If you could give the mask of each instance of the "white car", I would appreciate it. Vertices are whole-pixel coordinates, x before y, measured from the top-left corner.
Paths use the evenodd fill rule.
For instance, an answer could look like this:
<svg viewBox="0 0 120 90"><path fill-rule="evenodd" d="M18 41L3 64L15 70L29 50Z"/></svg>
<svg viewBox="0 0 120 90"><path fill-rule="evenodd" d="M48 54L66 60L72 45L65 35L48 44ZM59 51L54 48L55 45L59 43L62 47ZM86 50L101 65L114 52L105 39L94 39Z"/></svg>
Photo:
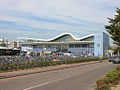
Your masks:
<svg viewBox="0 0 120 90"><path fill-rule="evenodd" d="M76 58L78 57L71 53L63 53L63 55L73 57L71 58Z"/></svg>

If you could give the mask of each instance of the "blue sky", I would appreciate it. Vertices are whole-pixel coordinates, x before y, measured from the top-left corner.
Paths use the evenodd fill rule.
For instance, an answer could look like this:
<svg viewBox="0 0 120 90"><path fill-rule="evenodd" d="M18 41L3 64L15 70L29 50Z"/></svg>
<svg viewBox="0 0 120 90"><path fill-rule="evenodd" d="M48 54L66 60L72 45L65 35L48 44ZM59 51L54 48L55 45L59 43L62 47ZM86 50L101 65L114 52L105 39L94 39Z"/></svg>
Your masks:
<svg viewBox="0 0 120 90"><path fill-rule="evenodd" d="M82 36L98 32L99 31L105 31L104 26L104 25L108 24L108 22L107 17L114 18L115 13L117 7L120 8L120 1L118 0L0 0L0 38L2 38L4 37L9 40L14 41L18 40L17 37L30 37L43 38L43 33L45 33L45 38L51 38L62 33L69 32L73 34L75 34L79 36ZM37 33L37 32L41 32L42 33Z"/></svg>

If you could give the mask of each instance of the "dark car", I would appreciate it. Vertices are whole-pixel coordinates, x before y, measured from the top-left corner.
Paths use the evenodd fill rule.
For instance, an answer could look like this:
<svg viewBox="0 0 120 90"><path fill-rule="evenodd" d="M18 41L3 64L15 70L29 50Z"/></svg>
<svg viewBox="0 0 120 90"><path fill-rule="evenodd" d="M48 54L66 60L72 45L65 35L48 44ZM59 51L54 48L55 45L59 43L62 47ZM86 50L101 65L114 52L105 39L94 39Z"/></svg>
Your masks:
<svg viewBox="0 0 120 90"><path fill-rule="evenodd" d="M113 62L113 59L115 59L115 57L110 57L108 61L111 62Z"/></svg>

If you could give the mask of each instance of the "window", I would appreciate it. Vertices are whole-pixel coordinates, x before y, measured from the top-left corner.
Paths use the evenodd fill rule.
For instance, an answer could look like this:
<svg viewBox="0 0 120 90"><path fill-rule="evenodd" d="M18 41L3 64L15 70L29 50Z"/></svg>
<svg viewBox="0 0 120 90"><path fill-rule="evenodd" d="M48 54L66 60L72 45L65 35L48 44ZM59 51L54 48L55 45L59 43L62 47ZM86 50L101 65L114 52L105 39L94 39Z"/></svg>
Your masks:
<svg viewBox="0 0 120 90"><path fill-rule="evenodd" d="M76 44L75 46L76 48L80 48L81 45L80 44Z"/></svg>
<svg viewBox="0 0 120 90"><path fill-rule="evenodd" d="M69 47L70 48L74 48L74 44L70 44Z"/></svg>
<svg viewBox="0 0 120 90"><path fill-rule="evenodd" d="M83 48L87 47L87 44L83 44L82 47L85 47Z"/></svg>

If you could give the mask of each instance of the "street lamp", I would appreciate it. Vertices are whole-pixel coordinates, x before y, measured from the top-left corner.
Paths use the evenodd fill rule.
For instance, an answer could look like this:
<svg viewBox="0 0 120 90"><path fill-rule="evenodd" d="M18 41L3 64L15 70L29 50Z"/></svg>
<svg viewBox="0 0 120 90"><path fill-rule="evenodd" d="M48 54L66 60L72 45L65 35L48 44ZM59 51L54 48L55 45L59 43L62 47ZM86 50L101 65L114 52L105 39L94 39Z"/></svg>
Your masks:
<svg viewBox="0 0 120 90"><path fill-rule="evenodd" d="M37 32L38 34L43 33L43 39L45 43L45 32Z"/></svg>
<svg viewBox="0 0 120 90"><path fill-rule="evenodd" d="M43 39L45 43L45 32L37 32L38 34L43 33ZM43 52L44 54L45 47L43 43Z"/></svg>

